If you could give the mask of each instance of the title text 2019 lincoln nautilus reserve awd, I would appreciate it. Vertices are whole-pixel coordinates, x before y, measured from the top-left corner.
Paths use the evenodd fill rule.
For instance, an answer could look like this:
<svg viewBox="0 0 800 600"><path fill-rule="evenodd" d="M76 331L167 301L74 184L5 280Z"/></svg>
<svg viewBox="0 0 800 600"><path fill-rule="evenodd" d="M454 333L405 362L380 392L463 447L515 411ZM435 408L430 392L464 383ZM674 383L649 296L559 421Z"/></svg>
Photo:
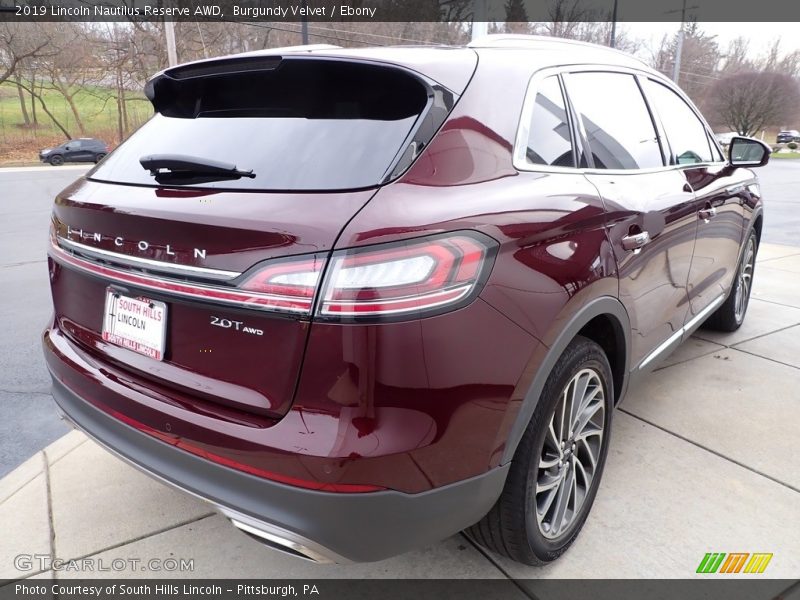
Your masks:
<svg viewBox="0 0 800 600"><path fill-rule="evenodd" d="M745 318L762 223L762 201L752 168L766 163L770 150L757 140L734 137L726 159L703 119L681 90L634 58L607 48L546 38L491 36L466 47L343 49L328 46L280 49L179 65L155 75L145 88L156 115L54 202L48 268L56 314L42 337L56 402L68 419L100 444L145 471L216 506L236 526L268 545L315 561L376 561L466 530L478 543L526 564L554 561L575 540L595 498L608 451L613 411L633 379L653 368L700 324L732 332Z"/></svg>

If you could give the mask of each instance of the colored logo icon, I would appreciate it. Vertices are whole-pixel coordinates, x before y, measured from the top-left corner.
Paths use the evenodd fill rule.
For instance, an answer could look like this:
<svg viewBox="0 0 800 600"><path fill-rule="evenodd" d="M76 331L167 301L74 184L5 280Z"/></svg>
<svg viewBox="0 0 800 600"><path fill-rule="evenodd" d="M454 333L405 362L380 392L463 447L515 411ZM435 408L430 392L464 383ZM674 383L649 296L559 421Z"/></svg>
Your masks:
<svg viewBox="0 0 800 600"><path fill-rule="evenodd" d="M696 570L697 573L710 574L718 573L721 574L735 574L739 573L754 574L758 574L763 573L773 557L773 553L706 553Z"/></svg>

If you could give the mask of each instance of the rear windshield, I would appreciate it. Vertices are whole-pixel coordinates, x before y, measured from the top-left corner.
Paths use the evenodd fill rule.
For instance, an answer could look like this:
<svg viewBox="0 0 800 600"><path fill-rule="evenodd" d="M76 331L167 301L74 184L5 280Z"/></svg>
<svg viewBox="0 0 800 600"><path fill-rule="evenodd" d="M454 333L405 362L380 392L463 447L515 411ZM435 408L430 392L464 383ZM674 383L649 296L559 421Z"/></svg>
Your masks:
<svg viewBox="0 0 800 600"><path fill-rule="evenodd" d="M196 68L182 73L179 68L155 80L148 91L157 113L88 175L90 179L120 183L157 186L155 179L139 162L140 157L157 154L183 155L233 164L240 170L253 172L256 177L215 181L202 180L181 182L180 187L293 191L358 189L378 185L397 172L399 163L413 158L428 140L415 140L414 131L431 129L420 125L432 101L440 96L419 79L401 69L344 61L270 58L250 66L245 61L237 73L219 72L235 62L221 63L205 72Z"/></svg>

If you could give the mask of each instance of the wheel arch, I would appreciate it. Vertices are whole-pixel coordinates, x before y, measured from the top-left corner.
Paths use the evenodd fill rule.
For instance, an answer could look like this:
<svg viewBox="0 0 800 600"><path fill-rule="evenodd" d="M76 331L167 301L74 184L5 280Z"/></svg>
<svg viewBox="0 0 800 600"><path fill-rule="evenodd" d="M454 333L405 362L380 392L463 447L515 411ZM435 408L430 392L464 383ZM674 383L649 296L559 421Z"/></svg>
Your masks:
<svg viewBox="0 0 800 600"><path fill-rule="evenodd" d="M763 224L763 212L759 211L753 220L752 228L756 232L757 240L758 245L760 246Z"/></svg>
<svg viewBox="0 0 800 600"><path fill-rule="evenodd" d="M501 460L501 465L511 461L534 412L547 378L558 360L572 340L579 335L587 337L600 345L606 353L612 369L615 405L623 398L628 385L630 348L630 322L627 312L622 304L617 298L610 296L602 296L585 304L569 321L550 345L522 402L519 411L511 428Z"/></svg>

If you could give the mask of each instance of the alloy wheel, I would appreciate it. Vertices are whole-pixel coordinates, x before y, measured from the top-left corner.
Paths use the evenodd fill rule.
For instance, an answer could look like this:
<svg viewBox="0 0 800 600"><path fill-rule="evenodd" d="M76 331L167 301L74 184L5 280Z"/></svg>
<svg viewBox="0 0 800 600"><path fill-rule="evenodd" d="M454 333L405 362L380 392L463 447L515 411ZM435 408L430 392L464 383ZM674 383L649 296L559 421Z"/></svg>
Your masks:
<svg viewBox="0 0 800 600"><path fill-rule="evenodd" d="M752 236L748 241L743 260L738 276L735 294L735 316L737 323L742 321L748 304L752 282L752 278L754 270L755 256L755 243Z"/></svg>
<svg viewBox="0 0 800 600"><path fill-rule="evenodd" d="M565 533L579 514L594 481L602 446L605 423L606 397L600 374L590 367L579 371L567 384L561 394L549 423L537 469L534 499L535 516L540 531L545 538L554 539Z"/></svg>

